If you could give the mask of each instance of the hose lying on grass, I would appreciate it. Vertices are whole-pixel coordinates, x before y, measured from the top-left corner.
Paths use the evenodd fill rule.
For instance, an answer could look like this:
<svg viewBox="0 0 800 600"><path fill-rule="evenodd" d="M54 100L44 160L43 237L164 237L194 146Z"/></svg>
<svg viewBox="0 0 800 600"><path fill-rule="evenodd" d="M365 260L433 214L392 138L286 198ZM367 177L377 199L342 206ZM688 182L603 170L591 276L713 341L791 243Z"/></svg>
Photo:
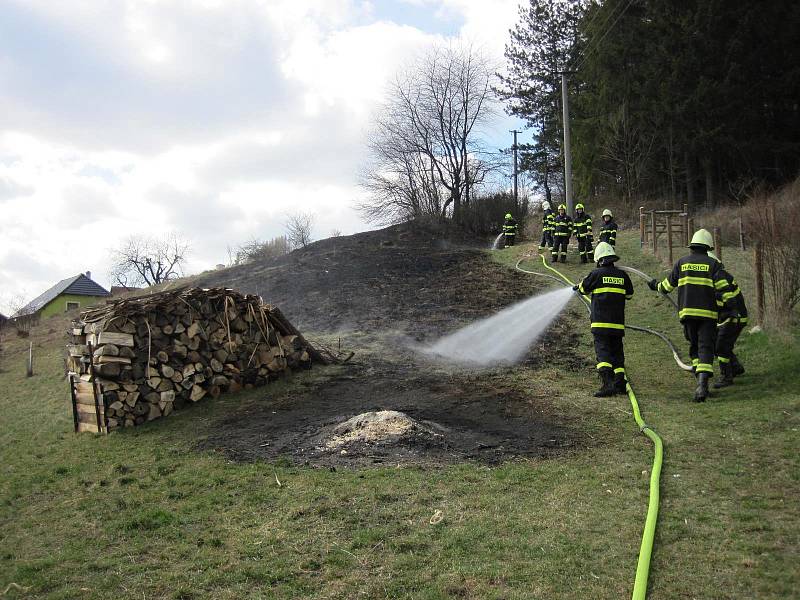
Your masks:
<svg viewBox="0 0 800 600"><path fill-rule="evenodd" d="M650 476L650 485L648 509L643 532L637 566L632 596L632 600L642 600L646 598L647 585L659 505L660 493L659 495L660 476L663 460L663 442L657 433L645 423L641 415L639 405L630 383L626 383L626 390L633 412L634 418L641 432L649 438L654 444L654 458ZM557 270L547 265L544 255L542 257L544 266L555 273L558 277L524 269L519 266L524 259L517 262L516 267L519 271L549 278L571 287L576 285ZM627 325L627 328L642 331L656 335L668 344L678 365L685 370L692 370L681 361L674 346L666 336L647 328ZM580 295L581 300L590 308L589 302L586 296Z"/></svg>

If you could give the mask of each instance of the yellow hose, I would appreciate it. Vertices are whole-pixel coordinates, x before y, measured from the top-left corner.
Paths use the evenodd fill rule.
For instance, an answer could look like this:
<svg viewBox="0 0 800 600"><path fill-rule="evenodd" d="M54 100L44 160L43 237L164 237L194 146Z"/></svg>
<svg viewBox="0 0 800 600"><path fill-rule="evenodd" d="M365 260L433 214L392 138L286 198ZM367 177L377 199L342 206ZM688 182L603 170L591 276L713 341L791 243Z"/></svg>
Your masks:
<svg viewBox="0 0 800 600"><path fill-rule="evenodd" d="M646 596L650 565L659 505L660 495L659 491L661 470L663 461L663 442L657 433L645 423L641 415L639 405L630 383L626 383L626 391L632 407L634 418L641 432L649 438L654 444L654 458L650 478L649 503L640 548L632 596L632 600L644 600ZM560 272L547 264L544 255L542 260L545 267L556 274L572 288L575 284ZM678 364L683 365L670 342L671 348ZM521 260L517 263L517 269L526 272L519 267ZM656 333L644 328L640 329L652 333ZM661 336L669 343L665 336ZM586 296L582 298L587 301Z"/></svg>

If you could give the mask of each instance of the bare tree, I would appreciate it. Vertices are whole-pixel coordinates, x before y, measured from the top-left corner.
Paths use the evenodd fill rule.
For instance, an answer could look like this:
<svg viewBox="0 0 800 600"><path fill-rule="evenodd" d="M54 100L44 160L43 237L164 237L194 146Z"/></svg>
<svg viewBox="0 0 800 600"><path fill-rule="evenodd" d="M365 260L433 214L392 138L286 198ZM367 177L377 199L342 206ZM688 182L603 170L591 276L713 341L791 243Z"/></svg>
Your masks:
<svg viewBox="0 0 800 600"><path fill-rule="evenodd" d="M312 234L314 219L314 215L307 213L295 213L288 216L286 227L286 234L290 247L294 249L299 248L305 248L312 240Z"/></svg>
<svg viewBox="0 0 800 600"><path fill-rule="evenodd" d="M494 113L493 98L490 85L494 70L487 60L471 46L439 45L433 47L418 61L398 74L390 87L387 100L375 120L367 146L371 157L361 173L361 185L369 197L358 207L367 219L374 221L402 221L425 215L445 218L449 213L458 221L463 203L468 203L472 188L482 182L486 169L480 167L490 155L482 146L479 131Z"/></svg>
<svg viewBox="0 0 800 600"><path fill-rule="evenodd" d="M125 241L121 247L112 251L113 263L109 273L111 280L122 286L131 287L145 285L150 286L162 283L182 276L182 268L189 250L189 243L178 234L172 233L160 238L148 236L132 236Z"/></svg>

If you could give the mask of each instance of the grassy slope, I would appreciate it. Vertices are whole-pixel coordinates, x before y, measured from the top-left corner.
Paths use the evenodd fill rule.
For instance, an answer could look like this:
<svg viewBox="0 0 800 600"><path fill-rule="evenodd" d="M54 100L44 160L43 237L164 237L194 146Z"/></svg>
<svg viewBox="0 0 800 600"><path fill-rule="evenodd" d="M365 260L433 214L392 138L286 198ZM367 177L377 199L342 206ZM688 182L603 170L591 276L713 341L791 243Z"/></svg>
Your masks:
<svg viewBox="0 0 800 600"><path fill-rule="evenodd" d="M347 472L294 468L281 463L231 464L218 454L194 452L196 438L235 405L257 404L260 394L284 391L332 376L336 369L316 370L270 388L199 405L188 414L108 437L73 436L57 343L41 343L38 376L25 380L21 342L10 343L0 377L0 592L12 581L28 589L25 595L12 588L5 597L58 598L334 598L620 598L630 594L646 506L651 445L635 428L626 397L600 402L590 396L597 385L588 331L580 343L588 365L584 372L510 370L509 381L534 395L552 395L556 408L584 428L590 448L559 459L514 463L491 469L471 464L431 470L408 468ZM651 573L650 598L779 598L791 596L800 585L798 550L800 475L797 441L800 417L796 370L800 354L796 333L743 335L739 353L749 372L734 386L704 405L687 404L693 381L677 369L660 340L631 332L625 341L629 367L645 418L665 439L666 452L661 509ZM681 334L668 306L638 282L628 321L660 328L678 342ZM638 255L638 241L624 235L620 245L628 263L654 273L655 260ZM511 265L524 246L495 253L497 259ZM735 269L732 252L725 258L748 292L746 269ZM575 327L588 330L577 305ZM586 271L573 264L564 269L572 277ZM444 517L437 525L429 523L436 510Z"/></svg>

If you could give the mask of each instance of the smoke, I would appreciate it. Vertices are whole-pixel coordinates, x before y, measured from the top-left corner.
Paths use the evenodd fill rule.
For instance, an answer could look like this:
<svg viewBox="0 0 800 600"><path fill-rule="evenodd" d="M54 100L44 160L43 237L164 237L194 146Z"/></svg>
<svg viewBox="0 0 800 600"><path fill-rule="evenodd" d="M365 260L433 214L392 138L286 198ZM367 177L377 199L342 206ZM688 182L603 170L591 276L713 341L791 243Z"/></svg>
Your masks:
<svg viewBox="0 0 800 600"><path fill-rule="evenodd" d="M459 330L441 339L432 345L421 349L422 353L459 365L485 367L497 365L514 364L522 359L531 345L547 328L554 319L564 308L574 293L570 288L564 287L532 297L509 307L494 315Z"/></svg>

